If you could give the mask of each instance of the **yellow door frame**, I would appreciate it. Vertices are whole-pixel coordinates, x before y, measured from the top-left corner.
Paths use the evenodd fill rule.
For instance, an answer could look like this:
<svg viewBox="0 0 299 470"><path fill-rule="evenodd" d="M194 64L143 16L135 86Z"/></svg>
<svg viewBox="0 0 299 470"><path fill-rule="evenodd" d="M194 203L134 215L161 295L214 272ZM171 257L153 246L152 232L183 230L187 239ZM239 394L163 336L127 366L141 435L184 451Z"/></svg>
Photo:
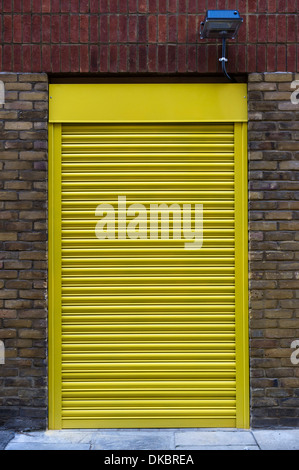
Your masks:
<svg viewBox="0 0 299 470"><path fill-rule="evenodd" d="M243 84L100 84L76 85L57 84L50 85L49 122L49 317L48 323L49 337L49 429L62 429L61 408L61 282L57 272L61 272L61 221L57 214L61 214L61 123L147 123L151 122L168 123L184 122L235 123L235 219L238 224L235 237L235 264L236 292L235 296L236 314L236 428L249 428L249 372L248 307L248 217L247 160L247 86Z"/></svg>

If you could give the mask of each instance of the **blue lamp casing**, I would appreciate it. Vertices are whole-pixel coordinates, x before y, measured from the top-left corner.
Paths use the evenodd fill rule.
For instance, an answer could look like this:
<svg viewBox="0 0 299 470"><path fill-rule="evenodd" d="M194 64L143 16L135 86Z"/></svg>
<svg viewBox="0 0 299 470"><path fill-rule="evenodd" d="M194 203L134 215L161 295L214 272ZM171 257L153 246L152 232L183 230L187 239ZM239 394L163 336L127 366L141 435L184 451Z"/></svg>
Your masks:
<svg viewBox="0 0 299 470"><path fill-rule="evenodd" d="M243 18L241 18L239 12L236 10L207 10L205 20L201 23L200 32L200 39L206 39L210 38L213 39L234 39L237 35L240 27L243 22Z"/></svg>

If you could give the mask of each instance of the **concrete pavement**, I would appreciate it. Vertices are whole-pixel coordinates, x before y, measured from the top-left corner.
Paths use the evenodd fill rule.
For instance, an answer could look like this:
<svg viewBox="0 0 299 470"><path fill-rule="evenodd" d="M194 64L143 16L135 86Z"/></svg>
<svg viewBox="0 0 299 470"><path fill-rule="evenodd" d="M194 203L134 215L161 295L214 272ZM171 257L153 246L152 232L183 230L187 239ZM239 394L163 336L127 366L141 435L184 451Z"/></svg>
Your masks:
<svg viewBox="0 0 299 470"><path fill-rule="evenodd" d="M0 429L0 450L6 449L5 448L10 441L10 440L14 438L14 432L12 431L1 431Z"/></svg>
<svg viewBox="0 0 299 470"><path fill-rule="evenodd" d="M9 435L3 436L3 441L2 449L9 450L113 450L125 451L132 450L178 451L182 452L196 450L299 450L299 429L260 430L210 429L122 429L110 430L104 429L102 430L70 430L15 433L13 437ZM1 430L0 432L0 446L1 444Z"/></svg>

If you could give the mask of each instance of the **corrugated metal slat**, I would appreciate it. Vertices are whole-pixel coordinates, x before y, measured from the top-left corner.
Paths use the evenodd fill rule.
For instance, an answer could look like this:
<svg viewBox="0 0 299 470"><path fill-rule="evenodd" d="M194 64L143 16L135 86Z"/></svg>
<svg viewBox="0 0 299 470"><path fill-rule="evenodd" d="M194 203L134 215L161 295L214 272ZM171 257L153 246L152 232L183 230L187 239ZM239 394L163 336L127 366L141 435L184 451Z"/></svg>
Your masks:
<svg viewBox="0 0 299 470"><path fill-rule="evenodd" d="M93 125L62 125L62 288L62 421L64 427L94 422L99 428L102 422L117 427L117 420L125 419L133 426L136 419L142 420L144 427L169 423L193 425L195 419L234 426L236 418L235 296L234 126L229 124L123 125ZM184 244L193 240L173 239L173 229L169 230L169 240L150 240L149 225L146 239L118 239L119 228L116 222L115 239L99 240L94 232L99 218L95 212L98 205L103 203L115 206L115 218L119 215L118 196L126 197L127 208L132 204L143 204L149 214L151 204L203 204L203 247L199 250L186 250Z"/></svg>

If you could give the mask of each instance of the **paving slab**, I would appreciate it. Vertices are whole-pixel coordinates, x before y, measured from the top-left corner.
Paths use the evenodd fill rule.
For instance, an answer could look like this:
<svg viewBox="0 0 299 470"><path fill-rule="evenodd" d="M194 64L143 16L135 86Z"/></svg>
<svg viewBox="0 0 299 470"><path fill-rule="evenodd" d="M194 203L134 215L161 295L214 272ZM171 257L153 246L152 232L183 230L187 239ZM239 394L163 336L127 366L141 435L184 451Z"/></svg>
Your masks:
<svg viewBox="0 0 299 470"><path fill-rule="evenodd" d="M41 443L50 444L57 443L86 444L90 444L95 433L92 431L70 430L72 431L65 430L61 431L54 431L28 432L20 433L16 434L14 438L13 443L17 444L30 443L36 442L37 443Z"/></svg>
<svg viewBox="0 0 299 470"><path fill-rule="evenodd" d="M206 450L211 451L215 451L219 450L223 451L227 450L232 451L246 451L252 450L256 451L260 450L258 446L257 445L249 446L220 446L222 445L216 446L212 446L206 445L208 446L179 446L174 450L181 451L188 451L199 450L204 451Z"/></svg>
<svg viewBox="0 0 299 470"><path fill-rule="evenodd" d="M102 433L100 431L92 443L92 450L120 450L118 449L127 450L170 450L174 448L174 434L165 432L158 434L154 432L141 432L137 433L133 432L129 433Z"/></svg>
<svg viewBox="0 0 299 470"><path fill-rule="evenodd" d="M241 446L245 447L250 446L256 446L256 442L251 432L249 431L210 431L188 432L175 432L175 446L191 446Z"/></svg>
<svg viewBox="0 0 299 470"><path fill-rule="evenodd" d="M0 431L0 450L4 450L7 445L14 437L14 432L10 431Z"/></svg>
<svg viewBox="0 0 299 470"><path fill-rule="evenodd" d="M35 432L17 433L14 438L9 443L4 450L90 450L91 442L92 432L86 433L88 432L83 433L78 431L47 431L43 432Z"/></svg>
<svg viewBox="0 0 299 470"><path fill-rule="evenodd" d="M29 450L27 451L42 450L53 450L57 451L64 450L69 450L73 451L80 450L90 450L90 444L80 444L62 443L56 442L58 443L50 443L36 442L32 442L13 443L9 443L5 450L12 451L20 450L24 451Z"/></svg>
<svg viewBox="0 0 299 470"><path fill-rule="evenodd" d="M261 450L299 450L299 429L293 429L291 430L254 430L253 433L257 443Z"/></svg>

